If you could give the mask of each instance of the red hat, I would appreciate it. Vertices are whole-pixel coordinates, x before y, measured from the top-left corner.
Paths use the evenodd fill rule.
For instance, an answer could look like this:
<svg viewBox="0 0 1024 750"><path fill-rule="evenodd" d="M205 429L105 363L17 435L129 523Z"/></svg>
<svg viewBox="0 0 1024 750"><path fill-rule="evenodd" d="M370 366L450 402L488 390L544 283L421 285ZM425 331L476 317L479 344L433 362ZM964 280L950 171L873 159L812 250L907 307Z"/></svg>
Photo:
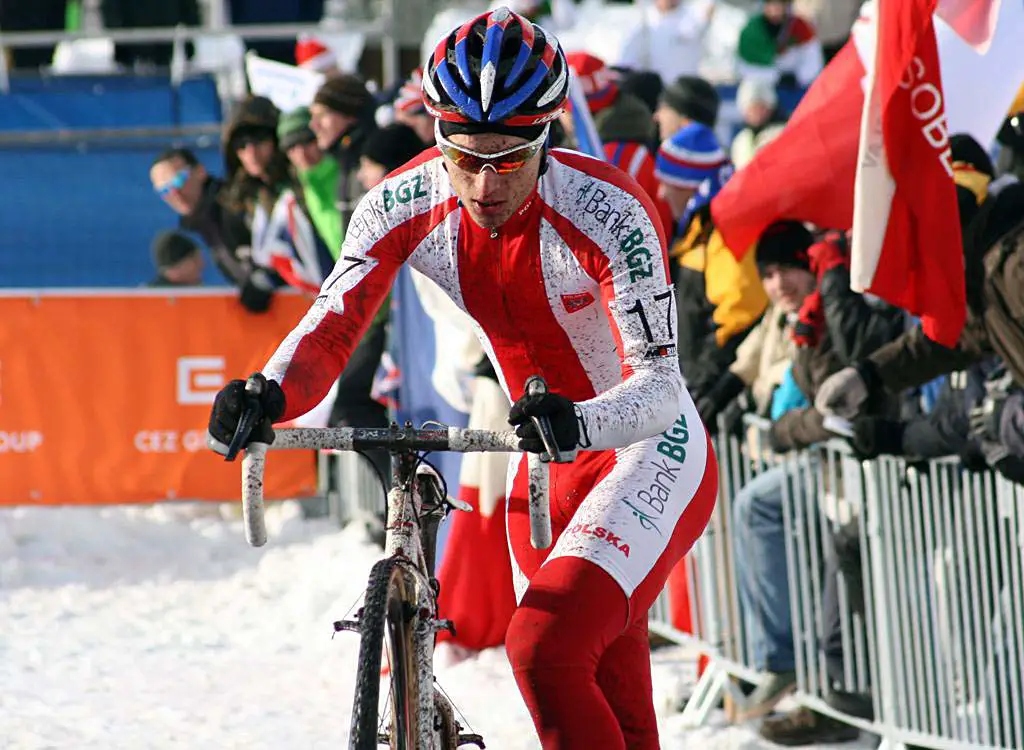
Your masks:
<svg viewBox="0 0 1024 750"><path fill-rule="evenodd" d="M337 60L333 52L319 40L312 36L302 35L297 39L295 54L297 65L302 68L322 72L337 65Z"/></svg>
<svg viewBox="0 0 1024 750"><path fill-rule="evenodd" d="M393 105L396 112L403 112L407 114L417 114L427 112L422 97L422 68L416 68L405 83L399 90Z"/></svg>
<svg viewBox="0 0 1024 750"><path fill-rule="evenodd" d="M601 59L584 52L578 52L567 55L567 60L570 67L574 70L584 92L591 112L595 114L613 103L618 95L618 89L615 73L609 69Z"/></svg>

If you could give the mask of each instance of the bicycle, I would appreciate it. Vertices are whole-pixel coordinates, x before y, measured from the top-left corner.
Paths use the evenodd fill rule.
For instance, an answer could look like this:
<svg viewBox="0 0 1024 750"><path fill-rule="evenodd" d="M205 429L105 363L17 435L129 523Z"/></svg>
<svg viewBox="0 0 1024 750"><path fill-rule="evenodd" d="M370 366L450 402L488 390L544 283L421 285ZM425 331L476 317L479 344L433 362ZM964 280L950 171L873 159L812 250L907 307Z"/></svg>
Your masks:
<svg viewBox="0 0 1024 750"><path fill-rule="evenodd" d="M446 630L455 635L454 622L438 619L437 604L439 585L434 573L437 528L450 510L472 511L471 505L448 497L443 479L420 453L443 451L470 452L519 452L515 433L445 427L422 429L394 424L389 428L301 428L277 430L274 444L252 443L246 448L242 465L242 507L246 537L251 546L262 546L267 540L264 518L263 479L266 451L283 449L350 450L386 449L392 457L393 484L388 494L384 557L371 568L363 605L353 619L334 623L335 631L354 631L361 635L349 745L350 750L373 750L383 743L394 750L453 750L468 743L485 748L482 736L463 732L451 704L437 686L433 674L433 651L437 633ZM542 456L530 454L528 458L531 542L536 549L547 549L551 544L547 462L566 462L556 446L548 419L533 418L548 451ZM225 459L233 460L253 426L258 412L251 402L241 418ZM383 718L379 709L382 654L387 647L391 681ZM247 398L258 399L260 379L253 375L246 384ZM527 381L527 392L537 393L547 389L543 380L535 377ZM391 722L386 724L388 704Z"/></svg>

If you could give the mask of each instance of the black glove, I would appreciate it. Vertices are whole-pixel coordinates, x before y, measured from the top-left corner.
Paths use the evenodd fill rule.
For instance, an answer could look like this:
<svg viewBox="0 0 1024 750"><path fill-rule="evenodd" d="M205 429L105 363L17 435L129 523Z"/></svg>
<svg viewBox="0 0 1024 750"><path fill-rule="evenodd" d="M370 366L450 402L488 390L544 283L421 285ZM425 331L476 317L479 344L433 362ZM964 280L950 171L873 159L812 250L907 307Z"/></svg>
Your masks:
<svg viewBox="0 0 1024 750"><path fill-rule="evenodd" d="M209 423L208 446L216 452L225 455L246 406L245 381L236 378L223 387L215 398ZM279 419L285 412L285 396L278 383L273 380L266 380L263 391L258 400L259 414L252 431L242 447L254 442L272 443L274 439L273 422Z"/></svg>
<svg viewBox="0 0 1024 750"><path fill-rule="evenodd" d="M249 312L262 313L269 309L274 289L274 283L269 273L262 269L257 269L250 274L241 288L239 298L240 302Z"/></svg>
<svg viewBox="0 0 1024 750"><path fill-rule="evenodd" d="M519 448L524 451L534 453L544 453L545 449L542 439L531 418L535 416L548 416L556 444L561 451L570 452L580 447L588 447L580 443L581 430L585 436L585 429L581 429L582 418L578 414L575 403L557 393L534 394L526 394L519 398L511 407L508 420L511 425L516 426L516 435L520 438Z"/></svg>
<svg viewBox="0 0 1024 750"><path fill-rule="evenodd" d="M858 458L862 460L869 460L881 455L903 455L902 443L904 428L904 423L896 420L891 420L874 417L861 417L853 420L852 425L853 435L849 439L850 444Z"/></svg>

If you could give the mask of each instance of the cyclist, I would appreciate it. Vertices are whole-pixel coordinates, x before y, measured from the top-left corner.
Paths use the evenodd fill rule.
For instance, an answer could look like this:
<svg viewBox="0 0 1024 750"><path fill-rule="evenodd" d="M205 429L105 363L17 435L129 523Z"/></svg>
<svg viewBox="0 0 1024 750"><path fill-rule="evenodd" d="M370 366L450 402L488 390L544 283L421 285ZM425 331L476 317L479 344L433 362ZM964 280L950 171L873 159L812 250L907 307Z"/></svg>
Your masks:
<svg viewBox="0 0 1024 750"><path fill-rule="evenodd" d="M544 450L530 416L548 415L561 450L589 449L570 463L551 467L553 548L542 551L530 547L525 456L510 462L507 528L519 604L507 631L506 650L544 749L659 748L652 694L646 615L671 570L705 529L715 502L717 469L707 434L686 391L677 363L674 299L667 272L666 243L655 206L632 177L603 161L546 147L549 126L565 105L569 71L562 51L553 36L504 7L478 16L444 36L424 66L423 98L435 122L437 145L396 170L362 199L348 228L339 261L307 314L263 368L270 385L261 400L263 420L253 439L272 439L271 423L302 415L322 400L372 319L404 261L434 280L475 321L476 331L512 404L509 417L526 452ZM242 411L244 381L234 380L217 395L210 422L211 444L225 450ZM524 396L525 380L534 373L545 377L550 393Z"/></svg>

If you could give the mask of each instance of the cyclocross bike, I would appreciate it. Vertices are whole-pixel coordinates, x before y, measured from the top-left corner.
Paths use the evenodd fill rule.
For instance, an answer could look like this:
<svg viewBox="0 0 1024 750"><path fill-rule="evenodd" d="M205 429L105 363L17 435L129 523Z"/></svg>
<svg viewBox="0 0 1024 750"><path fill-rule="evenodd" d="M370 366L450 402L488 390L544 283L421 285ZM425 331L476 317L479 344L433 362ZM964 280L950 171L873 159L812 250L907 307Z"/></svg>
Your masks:
<svg viewBox="0 0 1024 750"><path fill-rule="evenodd" d="M433 657L436 634L444 629L454 633L454 623L438 618L437 601L439 585L433 571L437 531L440 521L453 509L471 511L473 507L447 496L444 480L425 459L425 453L443 451L466 452L519 452L515 433L439 426L422 429L394 424L389 428L301 428L277 430L273 444L251 443L245 450L242 467L243 519L248 543L260 547L267 541L263 510L263 474L267 449L355 450L385 449L391 456L393 480L388 498L384 557L372 567L363 604L353 620L336 621L334 630L359 632L360 642L349 746L351 750L376 750L380 744L396 750L453 750L468 743L484 748L480 735L462 733L451 704L437 686L433 674ZM547 450L543 456L529 455L529 501L532 545L540 550L551 545L547 463L566 461L558 450L547 418L533 418ZM252 376L245 386L249 403L227 453L227 460L233 460L255 423L262 376ZM384 647L388 657L390 684L381 706L381 670ZM543 380L534 376L527 381L527 392L538 393L547 390Z"/></svg>

